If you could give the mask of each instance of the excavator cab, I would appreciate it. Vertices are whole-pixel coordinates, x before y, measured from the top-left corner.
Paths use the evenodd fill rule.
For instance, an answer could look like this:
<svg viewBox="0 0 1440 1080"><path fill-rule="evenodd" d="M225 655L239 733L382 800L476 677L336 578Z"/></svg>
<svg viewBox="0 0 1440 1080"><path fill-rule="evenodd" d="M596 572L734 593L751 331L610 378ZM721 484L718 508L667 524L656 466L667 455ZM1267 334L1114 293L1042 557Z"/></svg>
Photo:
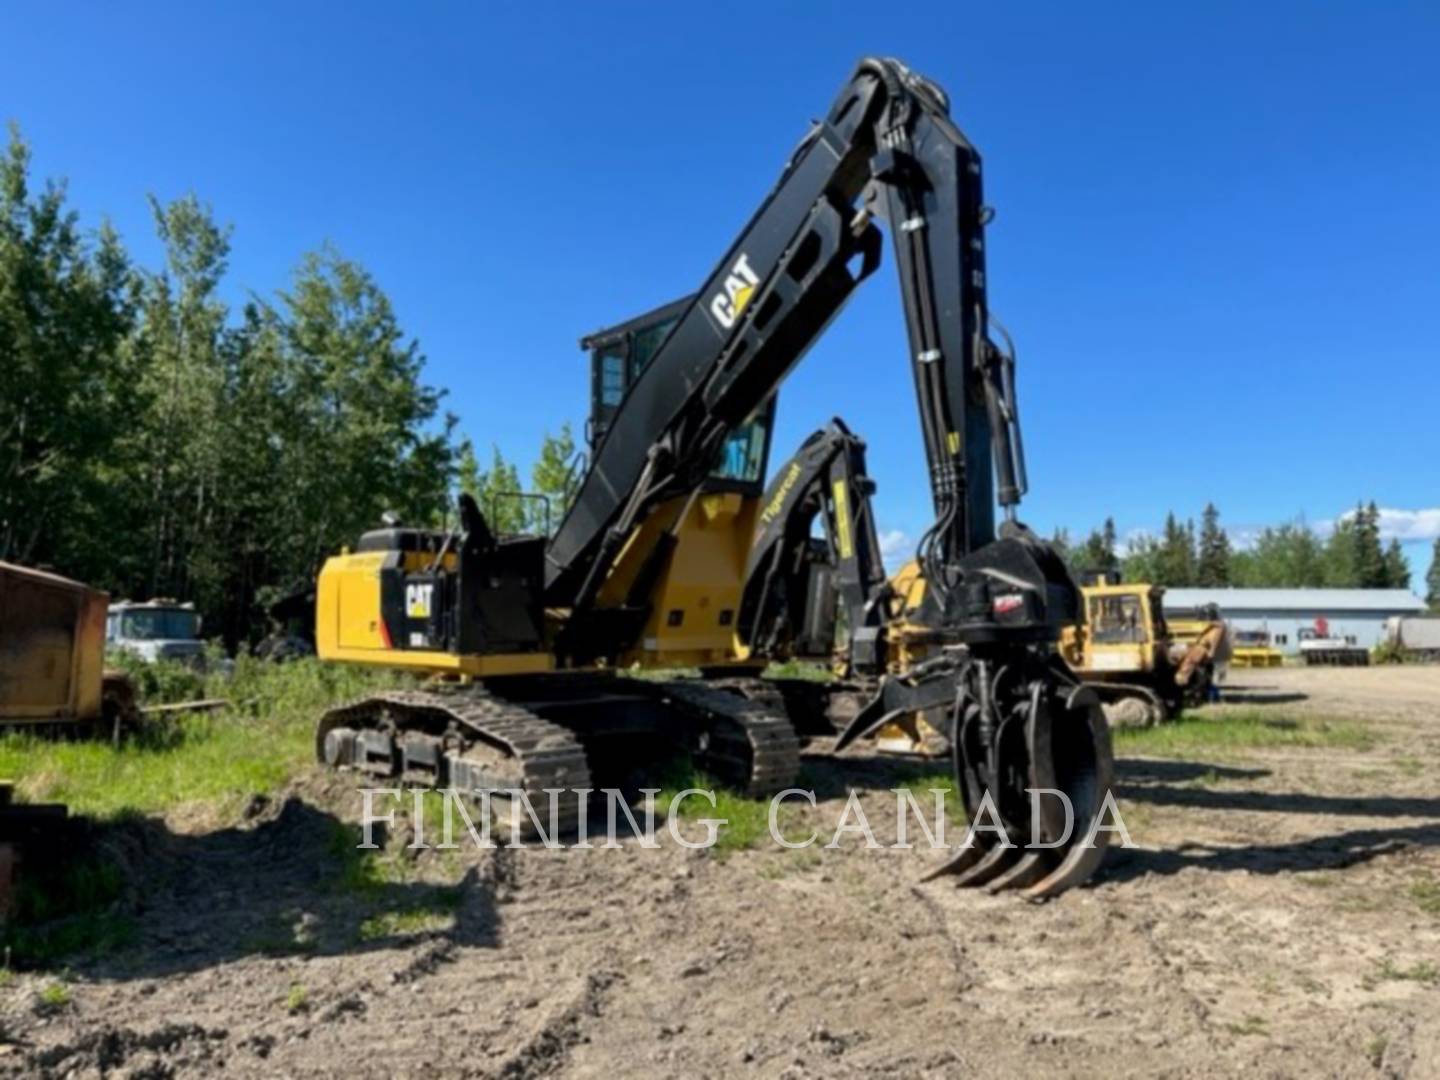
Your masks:
<svg viewBox="0 0 1440 1080"><path fill-rule="evenodd" d="M616 558L590 621L601 631L568 634L561 647L573 642L582 661L598 639L611 646L624 640L633 643L609 658L623 664L715 665L737 662L745 650L737 648L735 629L747 556L768 466L777 393L723 439L708 474L692 497L673 499L658 509ZM669 408L669 400L629 400L631 391L694 299L689 295L585 336L579 344L590 356L591 409L586 428L587 447L593 458L611 434L612 422L622 408Z"/></svg>
<svg viewBox="0 0 1440 1080"><path fill-rule="evenodd" d="M586 444L592 454L604 438L629 391L695 297L685 296L621 323L594 332L581 339L579 346L590 354L591 400L590 413L586 426ZM776 397L772 397L755 418L738 426L728 437L710 477L709 490L732 489L743 495L760 495L770 452Z"/></svg>

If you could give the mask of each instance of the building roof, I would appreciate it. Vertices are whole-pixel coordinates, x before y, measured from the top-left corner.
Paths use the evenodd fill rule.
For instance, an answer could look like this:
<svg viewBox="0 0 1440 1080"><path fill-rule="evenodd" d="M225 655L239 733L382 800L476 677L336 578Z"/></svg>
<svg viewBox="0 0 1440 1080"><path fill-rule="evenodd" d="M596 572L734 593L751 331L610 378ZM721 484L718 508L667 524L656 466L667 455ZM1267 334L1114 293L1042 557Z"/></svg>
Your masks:
<svg viewBox="0 0 1440 1080"><path fill-rule="evenodd" d="M1424 612L1426 603L1407 589L1269 588L1168 588L1164 596L1164 608L1169 609L1189 609L1211 604L1218 606L1222 612L1303 610L1308 611L1358 611L1391 613Z"/></svg>

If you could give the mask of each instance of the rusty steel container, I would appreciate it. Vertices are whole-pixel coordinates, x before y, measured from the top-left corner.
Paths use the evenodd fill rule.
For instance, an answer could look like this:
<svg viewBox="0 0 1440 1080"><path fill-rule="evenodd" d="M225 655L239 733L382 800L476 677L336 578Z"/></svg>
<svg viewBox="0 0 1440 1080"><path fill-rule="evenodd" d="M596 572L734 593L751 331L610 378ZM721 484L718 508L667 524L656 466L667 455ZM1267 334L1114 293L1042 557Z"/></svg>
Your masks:
<svg viewBox="0 0 1440 1080"><path fill-rule="evenodd" d="M0 561L0 726L99 722L104 712L104 651L108 594L57 575Z"/></svg>

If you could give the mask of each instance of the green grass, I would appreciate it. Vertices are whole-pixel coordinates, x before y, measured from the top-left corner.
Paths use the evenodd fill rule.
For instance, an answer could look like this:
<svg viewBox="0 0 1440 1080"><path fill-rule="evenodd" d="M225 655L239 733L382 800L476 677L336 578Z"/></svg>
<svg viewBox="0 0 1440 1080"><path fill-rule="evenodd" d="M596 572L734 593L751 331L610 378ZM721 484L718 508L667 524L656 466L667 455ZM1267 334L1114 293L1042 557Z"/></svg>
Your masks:
<svg viewBox="0 0 1440 1080"><path fill-rule="evenodd" d="M718 829L716 842L709 850L722 859L733 853L754 847L769 836L769 800L748 798L724 787L686 760L674 764L668 771L655 798L656 830L664 828L674 799L682 791L693 788L715 793L715 806L702 796L692 795L679 805L678 818L681 823L710 819L726 821ZM700 842L706 837L702 828L686 828L682 823L679 830L689 842Z"/></svg>
<svg viewBox="0 0 1440 1080"><path fill-rule="evenodd" d="M1408 892L1410 897L1424 913L1440 917L1440 882L1428 878L1411 883Z"/></svg>
<svg viewBox="0 0 1440 1080"><path fill-rule="evenodd" d="M823 683L834 681L836 675L829 667L817 662L793 659L782 663L771 663L764 672L765 677L774 678L791 678Z"/></svg>
<svg viewBox="0 0 1440 1080"><path fill-rule="evenodd" d="M454 922L453 913L426 907L416 907L402 910L381 912L365 920L359 928L359 936L362 941L375 941L389 938L413 936L440 931L450 928Z"/></svg>
<svg viewBox="0 0 1440 1080"><path fill-rule="evenodd" d="M231 679L211 676L203 680L187 669L158 664L138 681L145 703L197 697L227 697L235 706L222 712L174 717L116 748L105 742L61 741L24 733L0 735L0 775L14 780L23 801L67 803L74 814L115 822L132 815L162 812L186 803L229 805L237 812L252 795L271 792L312 761L314 724L331 704L398 681L393 673L304 662L278 666L241 658ZM97 856L64 858L51 866L37 864L18 879L15 912L0 931L0 944L20 967L50 966L75 953L104 954L132 943L136 927L120 902L126 884L121 869Z"/></svg>
<svg viewBox="0 0 1440 1080"><path fill-rule="evenodd" d="M359 827L336 823L329 846L338 866L330 885L333 891L354 896L373 911L359 925L355 940L368 942L440 931L450 928L463 899L463 891L459 885L426 884L422 889L406 888L402 904L387 903L398 886L413 886L421 881L417 863L406 858L399 850L358 848L362 835ZM452 864L442 864L443 871L454 873L459 869Z"/></svg>
<svg viewBox="0 0 1440 1080"><path fill-rule="evenodd" d="M1365 750L1374 744L1374 736L1360 724L1342 718L1304 715L1292 715L1257 709L1222 709L1201 714L1184 714L1175 720L1149 728L1119 728L1111 733L1117 751L1164 757L1184 757L1198 751L1220 752L1269 748L1327 748Z"/></svg>
<svg viewBox="0 0 1440 1080"><path fill-rule="evenodd" d="M1237 1036L1260 1035L1268 1034L1268 1022L1262 1017L1254 1015L1247 1015L1241 1022L1228 1024L1227 1029L1230 1033Z"/></svg>
<svg viewBox="0 0 1440 1080"><path fill-rule="evenodd" d="M955 825L969 826L970 821L966 814L963 802L956 789L954 776L944 772L938 772L919 777L901 786L909 789L915 801L928 820L932 820L933 796L931 792L935 790L943 791L944 807L947 821Z"/></svg>
<svg viewBox="0 0 1440 1080"><path fill-rule="evenodd" d="M1430 961L1419 961L1408 967L1402 967L1396 964L1391 959L1387 958L1378 965L1377 977L1382 980L1395 981L1413 981L1428 985L1440 984L1440 968Z"/></svg>
<svg viewBox="0 0 1440 1080"><path fill-rule="evenodd" d="M302 985L297 983L291 985L286 995L285 1004L286 1010L293 1014L309 1010L309 995L307 989Z"/></svg>
<svg viewBox="0 0 1440 1080"><path fill-rule="evenodd" d="M79 951L102 955L129 944L135 937L134 923L117 905L126 885L119 868L95 856L79 856L38 864L17 880L14 912L0 931L0 945L11 962L24 967L49 966Z"/></svg>
<svg viewBox="0 0 1440 1080"><path fill-rule="evenodd" d="M249 796L274 790L313 759L313 725L328 705L396 681L395 674L308 661L276 666L241 658L233 680L211 677L199 688L205 696L224 696L236 704L226 711L179 716L116 749L104 742L58 741L23 733L0 736L0 775L14 779L24 800L68 802L74 812L109 820L129 812L156 813L187 802L231 801L238 807ZM158 677L165 687L174 687L169 674Z"/></svg>
<svg viewBox="0 0 1440 1080"><path fill-rule="evenodd" d="M47 984L40 992L39 997L41 1005L47 1010L58 1010L66 1007L72 1002L72 996L68 987L59 981Z"/></svg>

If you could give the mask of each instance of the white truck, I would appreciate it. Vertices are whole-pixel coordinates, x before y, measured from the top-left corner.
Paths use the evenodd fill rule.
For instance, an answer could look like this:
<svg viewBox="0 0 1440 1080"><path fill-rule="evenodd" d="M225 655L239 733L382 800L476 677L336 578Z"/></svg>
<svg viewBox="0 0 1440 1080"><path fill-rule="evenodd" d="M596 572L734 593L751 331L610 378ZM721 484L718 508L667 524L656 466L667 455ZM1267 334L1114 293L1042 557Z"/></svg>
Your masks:
<svg viewBox="0 0 1440 1080"><path fill-rule="evenodd" d="M151 600L146 602L122 601L109 605L106 624L106 649L131 653L149 662L168 660L203 668L205 660L205 646L200 637L201 621L192 604L182 604L168 600Z"/></svg>
<svg viewBox="0 0 1440 1080"><path fill-rule="evenodd" d="M1387 643L1422 661L1440 662L1440 615L1422 616L1393 616L1387 619L1385 629Z"/></svg>

